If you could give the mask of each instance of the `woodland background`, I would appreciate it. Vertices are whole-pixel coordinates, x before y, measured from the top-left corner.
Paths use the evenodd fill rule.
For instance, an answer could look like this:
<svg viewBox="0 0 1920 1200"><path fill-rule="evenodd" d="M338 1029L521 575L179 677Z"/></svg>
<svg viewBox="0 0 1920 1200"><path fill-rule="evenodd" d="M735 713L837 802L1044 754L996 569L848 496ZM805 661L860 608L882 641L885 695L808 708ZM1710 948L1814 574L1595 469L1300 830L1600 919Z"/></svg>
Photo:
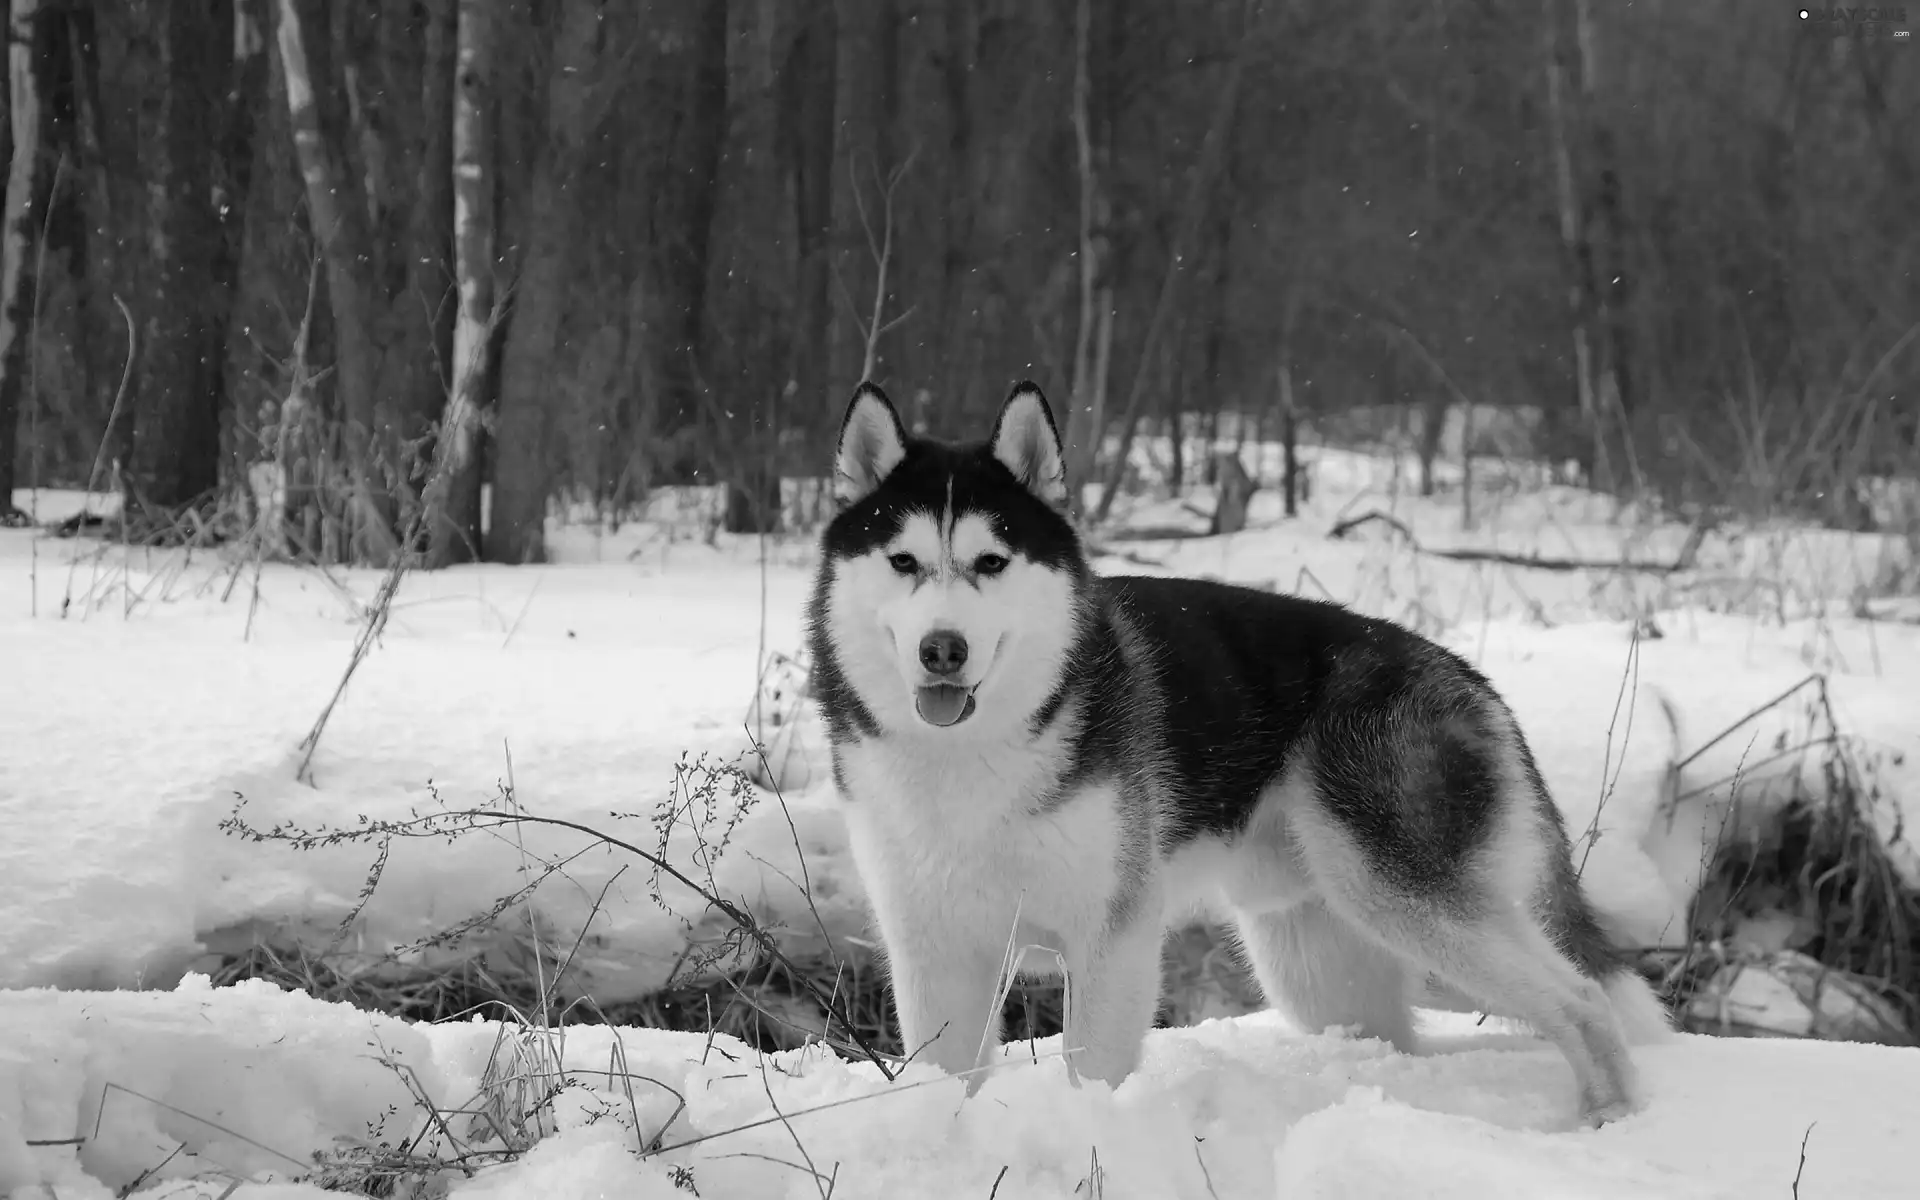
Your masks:
<svg viewBox="0 0 1920 1200"><path fill-rule="evenodd" d="M29 485L111 487L127 497L128 537L210 536L268 513L291 555L379 563L417 546L428 562L540 560L547 506L560 496L622 511L660 484L726 484L730 530L774 528L780 476L822 476L845 397L866 374L933 433L977 433L1018 377L1040 380L1065 418L1077 477L1120 486L1121 447L1144 426L1237 413L1270 432L1406 415L1432 445L1449 406L1526 414L1527 447L1592 486L1685 507L1793 514L1859 528L1870 481L1920 472L1914 47L1885 28L1799 20L1797 8L1748 0L944 0L11 0L0 349L0 502Z"/></svg>

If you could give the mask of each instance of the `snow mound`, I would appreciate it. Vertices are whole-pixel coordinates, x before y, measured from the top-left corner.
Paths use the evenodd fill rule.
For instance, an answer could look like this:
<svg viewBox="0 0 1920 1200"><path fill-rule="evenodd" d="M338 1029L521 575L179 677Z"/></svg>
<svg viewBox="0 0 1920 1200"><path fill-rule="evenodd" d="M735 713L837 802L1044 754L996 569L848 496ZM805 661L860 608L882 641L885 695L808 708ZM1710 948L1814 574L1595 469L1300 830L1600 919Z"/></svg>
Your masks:
<svg viewBox="0 0 1920 1200"><path fill-rule="evenodd" d="M1920 1164L1911 1100L1920 1090L1920 1050L1686 1036L1638 1052L1650 1101L1642 1112L1595 1132L1578 1128L1566 1064L1545 1042L1445 1014L1425 1014L1428 1051L1415 1057L1332 1035L1304 1036L1270 1013L1151 1034L1141 1069L1117 1089L1069 1083L1056 1040L1015 1047L972 1100L957 1082L916 1064L888 1085L871 1065L844 1063L816 1047L767 1057L728 1037L569 1026L545 1111L548 1134L515 1162L474 1157L475 1173L444 1172L451 1197L538 1200L598 1197L817 1198L830 1178L838 1199L970 1196L1184 1200L1521 1197L1736 1197L1783 1194L1799 1169L1805 1194L1865 1200L1909 1195ZM464 1151L499 1147L470 1131L503 1031L491 1022L413 1026L259 984L214 990L193 976L172 993L0 993L0 1195L187 1197L302 1200L332 1194L306 1183L315 1155L327 1155L338 1179L359 1149L441 1127L414 1098L428 1095Z"/></svg>

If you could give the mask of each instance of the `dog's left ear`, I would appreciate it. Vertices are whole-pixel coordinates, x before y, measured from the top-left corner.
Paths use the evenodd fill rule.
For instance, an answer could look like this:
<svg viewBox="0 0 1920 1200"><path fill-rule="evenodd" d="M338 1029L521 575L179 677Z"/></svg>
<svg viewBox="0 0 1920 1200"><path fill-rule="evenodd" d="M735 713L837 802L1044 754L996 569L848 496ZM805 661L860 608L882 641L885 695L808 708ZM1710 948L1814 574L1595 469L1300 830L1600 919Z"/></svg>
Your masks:
<svg viewBox="0 0 1920 1200"><path fill-rule="evenodd" d="M856 390L843 419L836 452L834 496L842 507L858 502L873 491L900 462L906 454L906 433L896 410L882 389L870 382L863 382Z"/></svg>
<svg viewBox="0 0 1920 1200"><path fill-rule="evenodd" d="M997 419L991 439L993 455L1030 491L1050 505L1063 508L1068 498L1061 441L1049 406L1037 385L1024 381L1015 386Z"/></svg>

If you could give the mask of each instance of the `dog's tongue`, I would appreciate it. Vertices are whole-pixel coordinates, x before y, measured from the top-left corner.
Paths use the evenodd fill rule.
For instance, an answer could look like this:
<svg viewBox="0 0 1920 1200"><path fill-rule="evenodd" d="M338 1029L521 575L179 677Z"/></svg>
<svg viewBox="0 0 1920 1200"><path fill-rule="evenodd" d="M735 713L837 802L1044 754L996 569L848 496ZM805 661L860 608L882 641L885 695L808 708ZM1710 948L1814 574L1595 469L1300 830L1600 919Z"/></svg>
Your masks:
<svg viewBox="0 0 1920 1200"><path fill-rule="evenodd" d="M951 684L938 684L917 688L916 705L919 715L930 724L944 727L956 724L972 714L975 705L971 689Z"/></svg>

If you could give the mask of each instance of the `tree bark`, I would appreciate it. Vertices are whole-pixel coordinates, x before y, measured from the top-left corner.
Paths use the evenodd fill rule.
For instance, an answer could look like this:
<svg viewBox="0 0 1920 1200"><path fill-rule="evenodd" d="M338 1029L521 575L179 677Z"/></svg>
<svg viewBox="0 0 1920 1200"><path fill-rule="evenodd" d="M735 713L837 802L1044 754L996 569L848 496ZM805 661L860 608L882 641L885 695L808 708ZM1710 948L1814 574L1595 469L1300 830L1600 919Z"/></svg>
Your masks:
<svg viewBox="0 0 1920 1200"><path fill-rule="evenodd" d="M826 462L842 401L838 392L829 388L830 323L832 314L831 267L832 208L837 144L835 114L837 86L838 26L833 0L810 0L800 8L800 25L781 75L782 111L791 123L780 140L788 149L796 218L797 279L791 376L797 401L787 413L798 451L804 461ZM783 463L782 467L800 468L800 463Z"/></svg>
<svg viewBox="0 0 1920 1200"><path fill-rule="evenodd" d="M1550 148L1553 160L1560 231L1568 273L1568 301L1572 327L1576 397L1580 418L1589 438L1585 465L1589 483L1606 490L1614 485L1602 429L1591 321L1597 309L1591 272L1591 255L1581 217L1582 206L1571 149L1567 68L1568 59L1559 8L1563 0L1543 0L1546 15L1544 44L1547 74Z"/></svg>
<svg viewBox="0 0 1920 1200"><path fill-rule="evenodd" d="M447 444L440 468L444 498L429 532L428 565L438 567L476 557L481 543L481 470L483 386L488 375L493 289L494 215L492 209L493 179L488 122L493 86L493 0L458 0L456 84L452 117L452 174L457 302L447 409L439 435Z"/></svg>
<svg viewBox="0 0 1920 1200"><path fill-rule="evenodd" d="M1101 279L1107 210L1095 170L1092 134L1090 52L1092 16L1091 0L1077 0L1075 23L1075 70L1072 111L1078 181L1079 257L1079 309L1069 404L1065 422L1066 470L1072 511L1079 512L1096 461L1104 415L1104 397L1096 390L1096 330L1103 324ZM1175 461L1176 475L1183 458L1176 412ZM1103 318L1110 334L1110 310ZM1176 492L1183 481L1175 479ZM1111 295L1104 296L1110 309Z"/></svg>
<svg viewBox="0 0 1920 1200"><path fill-rule="evenodd" d="M635 296L642 304L641 380L656 393L645 405L659 441L652 459L666 479L682 483L704 480L691 429L701 417L696 365L706 308L711 236L720 156L727 126L727 29L729 4L724 0L664 0L650 9L659 21L659 54L640 82L643 111L649 114L668 108L682 115L663 136L659 166L646 171L645 203L650 210L650 235L643 261L644 279Z"/></svg>
<svg viewBox="0 0 1920 1200"><path fill-rule="evenodd" d="M457 72L457 0L422 0L418 10L425 19L420 42L417 133L404 147L418 150L414 171L414 195L406 213L404 292L388 296L389 319L398 327L385 348L389 359L398 355L414 361L403 372L414 405L401 424L401 436L437 448L437 436L451 404L453 345L459 307L454 224L455 190L453 142ZM436 455L428 452L415 465L415 486L425 491ZM388 66L397 75L415 65L410 57ZM423 535L431 542L432 515Z"/></svg>
<svg viewBox="0 0 1920 1200"><path fill-rule="evenodd" d="M36 403L29 390L28 368L35 288L33 253L38 225L37 200L41 170L43 101L41 75L35 49L41 6L37 0L10 0L8 62L12 149L5 199L4 217L0 219L0 524L19 519L12 503L22 402Z"/></svg>
<svg viewBox="0 0 1920 1200"><path fill-rule="evenodd" d="M1230 62L1198 158L1193 167L1188 191L1170 251L1167 269L1141 346L1139 363L1121 417L1122 431L1118 457L1108 468L1093 520L1097 522L1105 520L1119 491L1154 353L1172 312L1173 303L1189 246L1198 234L1206 214L1212 181L1225 155L1252 40L1252 28L1243 28L1238 50ZM1245 9L1250 18L1254 8L1250 0Z"/></svg>
<svg viewBox="0 0 1920 1200"><path fill-rule="evenodd" d="M796 398L784 365L791 361L797 262L791 250L797 239L792 208L782 203L788 186L779 149L783 122L779 113L778 66L790 37L788 8L771 4L729 4L728 8L727 117L711 239L706 319L699 358L717 469L727 484L722 528L731 533L769 532L779 528L781 516L778 446L784 412Z"/></svg>
<svg viewBox="0 0 1920 1200"><path fill-rule="evenodd" d="M276 0L278 45L297 158L304 179L310 223L324 261L335 348L335 386L342 417L341 440L351 498L354 558L376 564L388 562L400 548L371 459L372 438L379 425L377 410L378 353L373 330L371 259L366 209L357 189L347 189L339 157L326 134L314 88L314 75L306 46L299 0Z"/></svg>
<svg viewBox="0 0 1920 1200"><path fill-rule="evenodd" d="M548 453L551 419L549 403L569 274L576 247L580 214L574 184L592 116L601 13L598 0L563 0L553 54L544 142L536 155L525 223L528 233L502 358L497 447L490 520L484 543L486 557L494 562L531 563L545 560L544 525L552 479Z"/></svg>
<svg viewBox="0 0 1920 1200"><path fill-rule="evenodd" d="M1574 0L1576 33L1581 71L1583 145L1591 155L1593 166L1592 217L1585 240L1592 259L1588 269L1593 293L1595 328L1604 345L1601 364L1603 386L1598 401L1599 437L1606 437L1606 426L1611 421L1629 482L1637 486L1637 466L1627 417L1639 406L1631 320L1636 270L1627 258L1632 239L1626 216L1616 139L1599 99L1599 38L1590 0Z"/></svg>

